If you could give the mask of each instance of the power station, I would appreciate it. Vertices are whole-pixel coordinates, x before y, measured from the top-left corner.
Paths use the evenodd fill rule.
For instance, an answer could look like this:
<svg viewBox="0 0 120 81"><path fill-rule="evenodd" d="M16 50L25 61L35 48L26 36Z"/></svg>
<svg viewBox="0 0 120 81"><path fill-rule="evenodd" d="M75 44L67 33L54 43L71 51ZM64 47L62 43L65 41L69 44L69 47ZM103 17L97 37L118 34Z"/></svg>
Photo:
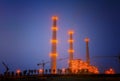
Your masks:
<svg viewBox="0 0 120 81"><path fill-rule="evenodd" d="M58 80L62 80L63 79L64 77L66 81L68 78L66 80L66 77L73 77L73 73L78 78L78 74L95 74L99 74L99 69L95 66L91 65L90 61L89 48L89 42L90 40L87 36L84 40L84 41L86 45L86 52L85 57L86 55L86 60L84 61L79 58L74 58L75 51L74 48L74 42L75 42L73 37L74 33L74 30L70 30L66 33L68 33L68 59L67 57L68 61L68 67L66 68L62 67L64 68L59 68L58 70L57 65L57 59L58 61L57 56L58 56L57 47L58 41L57 37L57 33L58 29L57 24L58 17L56 16L52 16L52 26L51 28L52 32L52 36L50 41L51 43L50 61L46 62L43 61L42 63L40 63L36 64L39 65L37 66L42 65L42 69L36 69L32 70L34 69L24 70L22 71L19 69L16 70L16 72L15 74L13 70L10 74L9 69L9 67L5 64L7 63L2 62L2 63L6 70L4 73L4 75L3 77L0 73L0 80L15 79L21 80L23 79L24 81L26 77L26 80L30 80L27 78L31 78L33 81L33 77L34 77L35 81L36 79L37 81L36 74L39 80L43 80L51 78L50 80L53 81L53 80L56 81L58 79ZM115 73L114 69L110 68L105 71L105 74L115 74ZM46 69L44 68L47 63L50 63L51 65L49 69ZM54 79L52 78L58 77L60 76L62 79L56 78L57 79ZM53 75L55 75L56 73L56 76L55 77ZM38 75L42 75L43 76L38 76ZM81 76L82 78L83 78L83 76ZM85 76L84 78L86 78L86 76ZM79 79L78 80L82 79L81 78ZM73 79L76 80L77 80L77 79ZM33 76L31 75L35 75ZM88 75L87 76L88 77Z"/></svg>

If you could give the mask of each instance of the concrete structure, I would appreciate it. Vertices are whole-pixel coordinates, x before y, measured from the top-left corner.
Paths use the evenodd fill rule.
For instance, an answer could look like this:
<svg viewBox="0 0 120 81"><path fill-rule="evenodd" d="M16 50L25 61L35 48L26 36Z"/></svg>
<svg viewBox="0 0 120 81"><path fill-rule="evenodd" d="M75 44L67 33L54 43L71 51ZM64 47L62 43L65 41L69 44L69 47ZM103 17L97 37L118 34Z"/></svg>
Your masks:
<svg viewBox="0 0 120 81"><path fill-rule="evenodd" d="M72 64L71 66L71 62L73 59L74 50L73 47L73 41L74 43L73 36L74 33L71 29L69 32L68 30L69 38L68 40L69 44L69 51L68 49L69 57L69 68L71 71Z"/></svg>
<svg viewBox="0 0 120 81"><path fill-rule="evenodd" d="M57 29L58 31L57 23L58 17L57 16L53 16L52 18L53 24L51 30L52 28L52 37L51 41L52 47L50 55L51 59L51 72L52 74L56 74L57 68L57 64L56 59L58 54L57 51L57 42L58 44L57 35Z"/></svg>
<svg viewBox="0 0 120 81"><path fill-rule="evenodd" d="M84 40L86 43L86 61L88 64L89 66L90 64L90 59L89 52L89 48L88 44L90 40L88 39L90 38L85 38Z"/></svg>

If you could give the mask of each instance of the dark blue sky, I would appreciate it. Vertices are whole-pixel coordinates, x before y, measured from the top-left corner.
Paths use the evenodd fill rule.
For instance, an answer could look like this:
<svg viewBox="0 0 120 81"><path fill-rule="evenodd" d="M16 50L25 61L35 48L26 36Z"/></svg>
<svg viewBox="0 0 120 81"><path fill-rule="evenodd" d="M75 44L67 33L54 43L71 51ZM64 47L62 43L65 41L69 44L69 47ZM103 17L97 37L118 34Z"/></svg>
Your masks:
<svg viewBox="0 0 120 81"><path fill-rule="evenodd" d="M52 22L51 18L53 15L57 15L59 17L58 24L59 29L58 34L59 43L58 44L58 51L59 55L58 58L63 58L68 56L67 49L68 51L68 36L67 32L69 29L73 29L75 31L74 36L75 41L74 46L75 52L74 57L77 58L83 59L85 62L85 45L84 38L89 36L90 40L89 46L90 48L90 52L91 64L96 66L100 68L101 72L110 67L113 67L116 71L120 73L120 70L117 68L120 68L120 63L118 62L118 58L96 58L93 56L115 56L120 55L120 1L118 0L1 0L0 3L0 61L5 61L5 63L9 65L10 71L18 69L18 68L23 70L26 69L36 69L41 68L35 65L43 60L46 61L50 61L49 53L51 52L51 46L50 42L51 36L51 30ZM67 64L67 60L63 60L65 61L59 61L58 64L58 68L67 67L66 64ZM4 65L0 64L0 73L5 71ZM46 68L50 68L49 62L46 66Z"/></svg>

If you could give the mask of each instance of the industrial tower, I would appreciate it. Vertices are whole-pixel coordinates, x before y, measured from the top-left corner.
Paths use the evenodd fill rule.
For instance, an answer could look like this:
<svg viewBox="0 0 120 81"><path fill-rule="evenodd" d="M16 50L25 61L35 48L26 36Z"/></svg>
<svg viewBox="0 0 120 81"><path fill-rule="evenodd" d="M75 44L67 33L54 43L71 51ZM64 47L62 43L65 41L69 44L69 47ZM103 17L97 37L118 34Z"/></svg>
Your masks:
<svg viewBox="0 0 120 81"><path fill-rule="evenodd" d="M74 43L73 36L74 32L71 30L68 31L69 37L68 41L69 43L69 51L68 49L69 57L69 69L71 70L72 65L71 61L72 63L74 51L73 46L73 41Z"/></svg>
<svg viewBox="0 0 120 81"><path fill-rule="evenodd" d="M56 71L57 65L56 59L58 55L57 50L57 42L58 44L57 36L57 29L58 31L57 23L58 17L56 16L52 16L52 18L53 24L51 30L52 28L52 37L51 41L52 47L50 55L51 59L51 72L52 74L56 74L56 73L57 69Z"/></svg>
<svg viewBox="0 0 120 81"><path fill-rule="evenodd" d="M90 65L90 61L89 50L89 46L88 45L89 41L90 41L88 37L87 36L84 40L86 43L86 61L88 64L89 65Z"/></svg>

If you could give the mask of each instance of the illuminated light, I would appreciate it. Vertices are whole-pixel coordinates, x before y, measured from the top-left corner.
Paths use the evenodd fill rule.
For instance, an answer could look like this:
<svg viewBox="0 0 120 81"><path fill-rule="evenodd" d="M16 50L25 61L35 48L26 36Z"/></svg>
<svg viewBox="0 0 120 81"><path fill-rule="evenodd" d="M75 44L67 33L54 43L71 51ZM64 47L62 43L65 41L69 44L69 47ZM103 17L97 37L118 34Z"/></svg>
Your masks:
<svg viewBox="0 0 120 81"><path fill-rule="evenodd" d="M58 17L56 16L52 16L52 20L58 20Z"/></svg>
<svg viewBox="0 0 120 81"><path fill-rule="evenodd" d="M65 71L65 68L62 68L62 72L64 75Z"/></svg>
<svg viewBox="0 0 120 81"><path fill-rule="evenodd" d="M84 39L85 42L89 42L90 40L88 37Z"/></svg>
<svg viewBox="0 0 120 81"><path fill-rule="evenodd" d="M73 43L75 41L71 39L67 41L70 43Z"/></svg>
<svg viewBox="0 0 120 81"><path fill-rule="evenodd" d="M16 69L16 73L19 75L21 71L19 68L17 71Z"/></svg>
<svg viewBox="0 0 120 81"><path fill-rule="evenodd" d="M99 71L97 70L93 73L98 74L99 74Z"/></svg>
<svg viewBox="0 0 120 81"><path fill-rule="evenodd" d="M111 72L115 71L111 68L108 70Z"/></svg>
<svg viewBox="0 0 120 81"><path fill-rule="evenodd" d="M88 63L86 62L83 64L86 66L88 66Z"/></svg>
<svg viewBox="0 0 120 81"><path fill-rule="evenodd" d="M52 27L51 29L54 31L58 31L58 27Z"/></svg>
<svg viewBox="0 0 120 81"><path fill-rule="evenodd" d="M74 53L74 52L73 48L72 50L68 50L69 53Z"/></svg>
<svg viewBox="0 0 120 81"><path fill-rule="evenodd" d="M84 69L84 73L86 70L86 72L95 74L99 74L99 72L98 68L94 66L88 65L88 63L83 61L79 59L74 59L73 61L72 59L71 65L72 63L71 70L72 68L72 73L76 73L83 72Z"/></svg>
<svg viewBox="0 0 120 81"><path fill-rule="evenodd" d="M56 43L57 45L58 41L59 40L51 40L51 43Z"/></svg>
<svg viewBox="0 0 120 81"><path fill-rule="evenodd" d="M59 55L56 53L50 53L50 57L54 56L57 57Z"/></svg>
<svg viewBox="0 0 120 81"><path fill-rule="evenodd" d="M69 34L74 34L74 31L73 30L69 30L68 33Z"/></svg>
<svg viewBox="0 0 120 81"><path fill-rule="evenodd" d="M105 74L115 74L115 71L111 68L107 70L106 69Z"/></svg>
<svg viewBox="0 0 120 81"><path fill-rule="evenodd" d="M43 69L39 69L39 73L43 73Z"/></svg>

